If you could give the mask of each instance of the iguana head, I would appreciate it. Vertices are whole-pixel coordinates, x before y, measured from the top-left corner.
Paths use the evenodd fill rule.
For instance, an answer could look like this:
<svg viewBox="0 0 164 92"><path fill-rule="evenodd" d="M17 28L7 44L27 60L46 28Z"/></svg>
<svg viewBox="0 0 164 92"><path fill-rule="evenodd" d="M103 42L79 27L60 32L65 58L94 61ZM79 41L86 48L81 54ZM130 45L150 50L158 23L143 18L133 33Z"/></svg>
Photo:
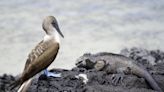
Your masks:
<svg viewBox="0 0 164 92"><path fill-rule="evenodd" d="M76 61L76 66L78 67L82 67L87 69L91 69L95 67L94 66L96 63L93 56L89 53L85 53L83 56L79 57Z"/></svg>
<svg viewBox="0 0 164 92"><path fill-rule="evenodd" d="M78 67L82 67L87 69L91 69L102 70L106 65L106 61L100 58L96 58L98 57L93 54L87 53L86 52L83 56L79 57L76 61L76 66Z"/></svg>

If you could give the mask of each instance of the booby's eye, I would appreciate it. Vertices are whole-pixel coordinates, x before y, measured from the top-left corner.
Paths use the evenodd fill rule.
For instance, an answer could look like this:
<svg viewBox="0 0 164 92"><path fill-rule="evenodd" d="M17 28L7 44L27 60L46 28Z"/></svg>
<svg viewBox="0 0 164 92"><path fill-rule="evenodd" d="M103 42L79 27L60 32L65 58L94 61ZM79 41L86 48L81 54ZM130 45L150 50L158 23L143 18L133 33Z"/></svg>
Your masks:
<svg viewBox="0 0 164 92"><path fill-rule="evenodd" d="M54 21L50 24L55 25L56 25L56 21L55 23Z"/></svg>
<svg viewBox="0 0 164 92"><path fill-rule="evenodd" d="M58 27L57 23L53 21L51 24L53 25L53 27L57 28Z"/></svg>

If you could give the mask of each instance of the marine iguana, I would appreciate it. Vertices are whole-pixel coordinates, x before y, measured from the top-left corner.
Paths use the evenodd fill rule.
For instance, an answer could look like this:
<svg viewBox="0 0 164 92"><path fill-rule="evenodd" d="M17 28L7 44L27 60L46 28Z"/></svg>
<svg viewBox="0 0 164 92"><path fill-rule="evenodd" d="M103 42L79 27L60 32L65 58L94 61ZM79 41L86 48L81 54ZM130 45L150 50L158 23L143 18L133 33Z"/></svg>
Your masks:
<svg viewBox="0 0 164 92"><path fill-rule="evenodd" d="M163 92L162 90L153 78L145 68L141 65L137 63L133 60L125 56L117 54L110 53L104 52L100 52L102 53L93 54L87 53L80 57L76 60L76 66L78 67L82 67L88 69L93 69L106 71L108 73L115 73L113 74L117 73L128 74L133 74L140 77L145 78L146 80L153 89L159 92ZM111 78L116 82L115 80L119 79L122 77L120 76L114 76L115 78ZM116 77L121 77L119 78Z"/></svg>

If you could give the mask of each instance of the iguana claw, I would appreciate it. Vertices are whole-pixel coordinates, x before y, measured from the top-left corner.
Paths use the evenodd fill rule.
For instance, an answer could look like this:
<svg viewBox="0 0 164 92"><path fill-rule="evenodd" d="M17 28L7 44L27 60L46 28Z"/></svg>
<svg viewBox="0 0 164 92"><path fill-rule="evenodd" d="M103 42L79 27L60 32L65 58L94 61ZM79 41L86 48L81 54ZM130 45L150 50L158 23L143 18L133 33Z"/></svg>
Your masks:
<svg viewBox="0 0 164 92"><path fill-rule="evenodd" d="M122 84L123 82L124 74L113 74L111 78L112 79L112 83L115 85L118 85L116 84L120 83Z"/></svg>

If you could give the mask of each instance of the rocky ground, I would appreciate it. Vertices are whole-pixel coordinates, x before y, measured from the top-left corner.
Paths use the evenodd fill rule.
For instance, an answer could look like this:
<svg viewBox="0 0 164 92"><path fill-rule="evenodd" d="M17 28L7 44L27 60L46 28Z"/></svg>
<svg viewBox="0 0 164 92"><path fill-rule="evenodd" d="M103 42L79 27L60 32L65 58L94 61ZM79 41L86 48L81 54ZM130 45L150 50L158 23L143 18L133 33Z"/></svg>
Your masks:
<svg viewBox="0 0 164 92"><path fill-rule="evenodd" d="M50 70L53 72L61 73L63 77L59 78L48 78L41 74L39 74L33 79L32 84L28 90L28 92L157 92L153 90L150 87L143 78L140 78L134 75L125 75L125 76L122 83L117 83L119 84L115 85L111 82L111 78L112 74L107 74L106 72L102 71L96 72L98 71L93 70L89 70L82 68L78 68L76 67L71 70L57 69ZM163 52L159 50L147 50L139 48L133 48L129 49L123 49L120 53L135 60L139 63L143 64L152 75L162 89L164 90L164 52ZM5 75L0 76L0 92L16 92L17 89L11 90L13 91L8 91L8 85L14 81L17 77L15 77L11 75L3 74ZM87 83L84 82L83 78L76 77L80 74L86 74L88 79Z"/></svg>

